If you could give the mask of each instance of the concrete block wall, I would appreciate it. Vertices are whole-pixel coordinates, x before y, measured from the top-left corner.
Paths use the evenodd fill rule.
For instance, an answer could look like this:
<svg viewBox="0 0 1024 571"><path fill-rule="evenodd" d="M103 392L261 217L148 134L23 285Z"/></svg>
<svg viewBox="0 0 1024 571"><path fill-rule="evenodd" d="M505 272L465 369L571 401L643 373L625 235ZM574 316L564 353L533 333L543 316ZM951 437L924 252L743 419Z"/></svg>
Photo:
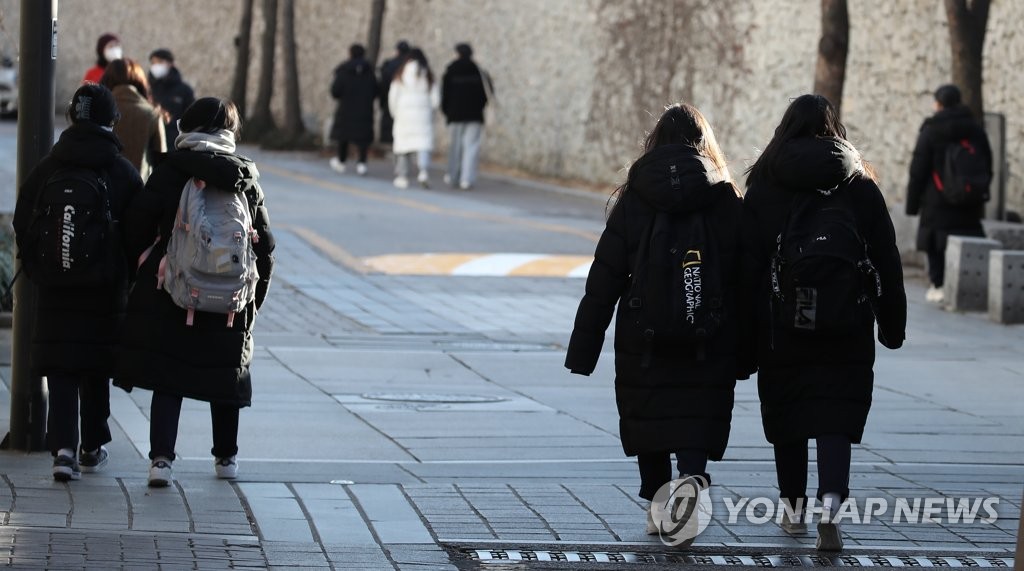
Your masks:
<svg viewBox="0 0 1024 571"><path fill-rule="evenodd" d="M988 307L989 279L989 253L1002 247L1001 243L991 239L959 236L950 236L946 247L944 290L944 302L947 308L953 311L986 311Z"/></svg>
<svg viewBox="0 0 1024 571"><path fill-rule="evenodd" d="M1011 324L1024 323L1024 250L995 250L990 253L989 268L988 315L993 321L1005 324Z"/></svg>

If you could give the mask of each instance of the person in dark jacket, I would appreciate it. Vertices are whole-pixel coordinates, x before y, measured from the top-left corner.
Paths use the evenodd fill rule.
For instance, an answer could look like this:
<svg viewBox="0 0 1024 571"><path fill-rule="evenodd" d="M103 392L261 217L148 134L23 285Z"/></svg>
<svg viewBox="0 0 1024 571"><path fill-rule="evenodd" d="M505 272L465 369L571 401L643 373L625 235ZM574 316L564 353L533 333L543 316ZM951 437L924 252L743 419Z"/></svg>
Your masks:
<svg viewBox="0 0 1024 571"><path fill-rule="evenodd" d="M129 299L115 384L127 390L137 387L152 390L149 486L160 487L170 485L182 398L190 398L210 402L213 427L213 454L218 478L236 478L237 437L240 408L251 405L250 365L253 357L252 326L266 296L272 276L274 241L255 163L235 153L235 140L241 125L236 107L231 102L209 97L199 99L182 115L177 146L154 171L145 188L130 205L126 218L126 240L130 257L140 262ZM187 321L190 312L176 305L169 294L157 285L163 257L175 223L182 191L189 178L202 179L208 186L243 193L252 213L256 238L254 244L258 274L254 301L225 325L225 314L196 311L191 325Z"/></svg>
<svg viewBox="0 0 1024 571"><path fill-rule="evenodd" d="M946 146L951 142L967 138L988 159L988 173L992 173L992 154L989 142L982 125L962 103L960 90L955 85L942 85L934 93L936 113L921 124L910 167L906 213L910 215L920 215L916 246L918 250L926 252L931 286L926 294L926 301L941 303L944 299L943 291L946 243L950 235L984 237L984 231L980 221L984 215L984 204L970 205L955 205L947 202L936 185L936 175L943 172Z"/></svg>
<svg viewBox="0 0 1024 571"><path fill-rule="evenodd" d="M729 437L736 373L737 326L732 312L739 267L738 243L741 200L710 127L698 110L687 104L670 105L646 140L643 156L630 168L597 246L584 297L580 303L564 365L574 373L588 376L594 371L612 315L618 305L615 339L615 386L621 441L626 456L637 456L641 482L639 496L652 501L657 491L672 479L671 456L674 452L680 477L698 476L708 483L707 460L722 460ZM687 221L692 213L700 212L718 250L721 271L723 319L718 333L700 345L665 346L649 343L631 322L626 301L634 267L647 228L658 212L667 212ZM656 504L652 502L647 533L658 533Z"/></svg>
<svg viewBox="0 0 1024 571"><path fill-rule="evenodd" d="M410 53L411 48L407 41L402 40L397 43L395 56L384 61L380 67L379 96L381 114L380 123L380 143L389 144L393 142L393 116L390 111L388 95L390 87L396 73Z"/></svg>
<svg viewBox="0 0 1024 571"><path fill-rule="evenodd" d="M487 90L483 82L488 81L481 70L472 59L472 47L466 43L461 43L454 46L458 58L449 64L443 76L441 94L441 108L447 119L449 134L448 166L446 181L465 190L471 188L475 183L484 123L484 107L488 104Z"/></svg>
<svg viewBox="0 0 1024 571"><path fill-rule="evenodd" d="M337 66L330 93L338 102L330 137L338 142L337 156L330 160L331 168L340 173L345 173L349 142L355 145L358 151L357 173L361 176L366 174L368 149L373 140L373 106L377 92L377 85L372 66L365 58L365 48L359 44L353 44L349 49L350 59Z"/></svg>
<svg viewBox="0 0 1024 571"><path fill-rule="evenodd" d="M49 393L47 424L47 444L54 456L52 475L58 481L78 480L82 472L96 472L107 462L108 454L104 445L112 439L107 421L109 416L109 380L113 373L117 327L127 289L124 252L120 240L114 239L118 268L109 285L85 288L39 287L37 309L34 319L31 359L32 374L47 377ZM63 132L53 149L31 172L19 192L13 223L21 256L28 255L30 245L24 242L34 220L36 200L49 178L63 169L74 167L94 170L105 180L112 217L121 221L131 198L142 189L142 181L134 167L120 154L121 146L112 129L119 117L113 94L101 85L88 83L75 92L68 110L71 126Z"/></svg>
<svg viewBox="0 0 1024 571"><path fill-rule="evenodd" d="M807 94L792 101L772 139L749 171L743 207L742 240L743 257L742 315L741 370L751 373L756 369L764 433L774 449L780 494L794 512L783 521L785 531L802 534L807 481L808 439L816 438L819 481L818 498L831 515L848 496L851 443L860 443L871 401L875 352L872 312L862 306L853 328L841 334L799 333L782 326L775 313L770 265L783 231L788 237L803 229L787 229L792 211L799 205L816 208L838 208L851 213L880 279L882 294L874 302L879 341L890 349L900 348L905 338L906 304L901 263L891 218L871 171L847 139L845 129L827 98ZM839 528L824 516L819 527L818 548L825 550L842 549Z"/></svg>
<svg viewBox="0 0 1024 571"><path fill-rule="evenodd" d="M152 99L159 105L165 124L166 149L170 150L174 149L174 141L179 133L176 123L183 113L195 100L194 91L182 78L181 74L175 63L173 54L169 49L161 48L150 53L149 81Z"/></svg>

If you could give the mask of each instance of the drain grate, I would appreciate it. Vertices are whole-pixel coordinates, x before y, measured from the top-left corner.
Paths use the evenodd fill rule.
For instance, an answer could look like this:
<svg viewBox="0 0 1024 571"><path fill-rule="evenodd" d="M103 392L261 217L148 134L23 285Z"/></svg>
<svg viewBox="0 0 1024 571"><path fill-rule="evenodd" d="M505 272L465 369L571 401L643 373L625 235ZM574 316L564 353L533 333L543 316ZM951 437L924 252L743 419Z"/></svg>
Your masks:
<svg viewBox="0 0 1024 571"><path fill-rule="evenodd" d="M804 555L790 554L768 555L696 554L613 551L528 550L518 549L463 549L462 553L470 559L482 562L574 562L654 564L673 563L692 565L757 567L766 568L817 567L956 567L1013 568L1013 558L956 555L952 556L865 555Z"/></svg>

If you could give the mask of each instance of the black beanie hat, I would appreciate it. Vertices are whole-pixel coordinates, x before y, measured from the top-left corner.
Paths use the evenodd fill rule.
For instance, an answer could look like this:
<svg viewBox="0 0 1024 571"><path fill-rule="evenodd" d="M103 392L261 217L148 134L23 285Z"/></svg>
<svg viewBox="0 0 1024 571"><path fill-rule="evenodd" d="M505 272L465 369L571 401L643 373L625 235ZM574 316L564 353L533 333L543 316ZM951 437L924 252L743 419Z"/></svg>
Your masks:
<svg viewBox="0 0 1024 571"><path fill-rule="evenodd" d="M215 97L204 97L197 100L185 110L180 119L179 127L182 132L191 132L195 131L208 132L226 128L227 120L227 111L222 101Z"/></svg>
<svg viewBox="0 0 1024 571"><path fill-rule="evenodd" d="M68 111L73 124L88 122L104 127L113 127L120 118L114 97L110 90L100 84L87 83L78 88L73 97Z"/></svg>
<svg viewBox="0 0 1024 571"><path fill-rule="evenodd" d="M165 48L160 48L153 51L149 54L149 59L157 58L163 60L167 61L173 64L174 59L173 53L169 49Z"/></svg>

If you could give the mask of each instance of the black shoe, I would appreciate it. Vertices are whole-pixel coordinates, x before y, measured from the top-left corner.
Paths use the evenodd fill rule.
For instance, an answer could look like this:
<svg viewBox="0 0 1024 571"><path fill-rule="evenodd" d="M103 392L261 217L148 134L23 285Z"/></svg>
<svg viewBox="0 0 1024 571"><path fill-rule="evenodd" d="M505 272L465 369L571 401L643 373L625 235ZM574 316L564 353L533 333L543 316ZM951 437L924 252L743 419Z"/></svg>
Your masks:
<svg viewBox="0 0 1024 571"><path fill-rule="evenodd" d="M97 449L92 451L80 451L79 458L79 462L82 472L87 473L96 473L108 462L109 452L102 446Z"/></svg>
<svg viewBox="0 0 1024 571"><path fill-rule="evenodd" d="M65 455L57 455L53 462L52 472L54 480L61 482L65 482L73 480L79 480L81 477L81 472L79 464L75 458Z"/></svg>

